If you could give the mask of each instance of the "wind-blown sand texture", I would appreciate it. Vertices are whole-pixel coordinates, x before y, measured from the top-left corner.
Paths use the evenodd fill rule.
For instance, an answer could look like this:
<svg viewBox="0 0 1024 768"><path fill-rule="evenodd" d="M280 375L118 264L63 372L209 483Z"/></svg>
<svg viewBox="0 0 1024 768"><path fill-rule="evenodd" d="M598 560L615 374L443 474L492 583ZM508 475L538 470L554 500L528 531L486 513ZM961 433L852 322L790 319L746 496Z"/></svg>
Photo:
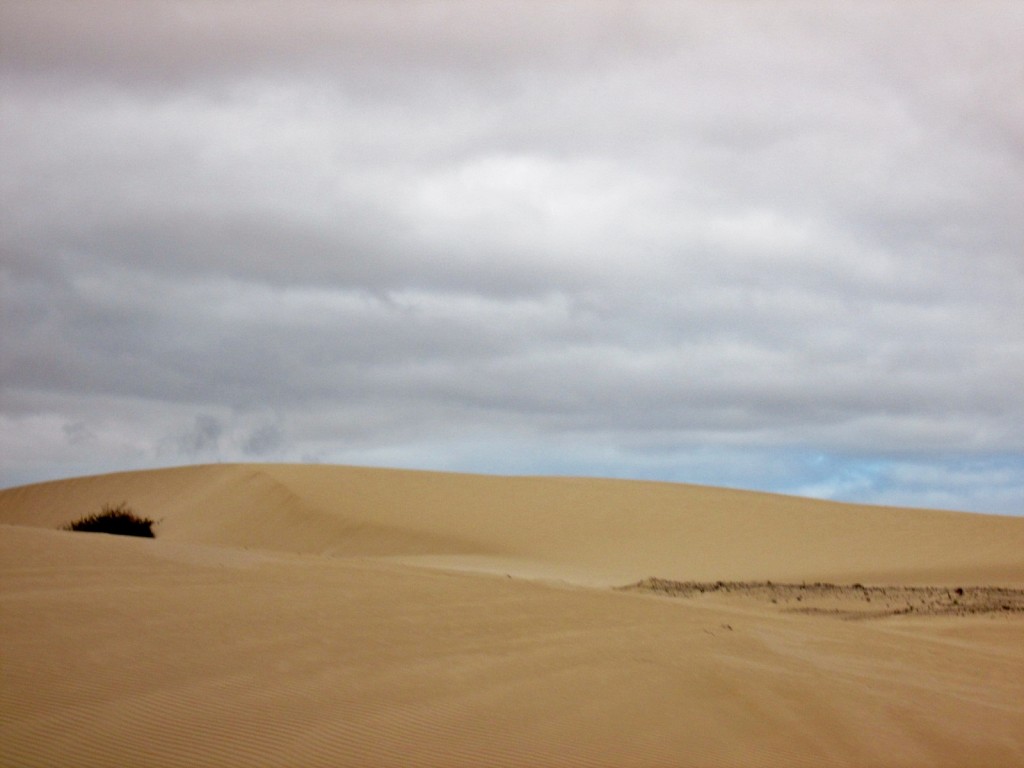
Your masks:
<svg viewBox="0 0 1024 768"><path fill-rule="evenodd" d="M510 478L307 465L213 465L79 478L0 491L0 766L1011 766L1024 764L1024 519L840 504L765 494L661 483L563 478ZM122 501L157 522L155 540L56 530L74 519ZM904 611L901 605L953 606L965 610Z"/></svg>

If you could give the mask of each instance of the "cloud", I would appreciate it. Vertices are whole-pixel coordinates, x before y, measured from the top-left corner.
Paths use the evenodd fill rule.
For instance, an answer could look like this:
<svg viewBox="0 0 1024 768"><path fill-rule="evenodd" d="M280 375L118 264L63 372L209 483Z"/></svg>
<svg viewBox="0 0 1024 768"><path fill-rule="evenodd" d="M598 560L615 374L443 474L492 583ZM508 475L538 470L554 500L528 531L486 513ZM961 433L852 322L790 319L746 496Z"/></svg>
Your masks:
<svg viewBox="0 0 1024 768"><path fill-rule="evenodd" d="M256 428L247 435L243 440L241 448L244 453L251 456L265 456L272 455L284 445L284 437L280 429L271 423Z"/></svg>
<svg viewBox="0 0 1024 768"><path fill-rule="evenodd" d="M917 480L1023 453L1024 241L1018 210L1024 195L1024 109L1014 96L1024 60L1018 4L861 6L823 11L808 5L610 3L480 7L464 3L354 3L254 4L242 15L232 3L39 4L0 7L0 247L0 410L7 482L154 462L248 457L386 463L496 471L565 471L711 481L852 498L1014 511L1019 466L1008 460L993 477L1005 493L968 481L931 493Z"/></svg>
<svg viewBox="0 0 1024 768"><path fill-rule="evenodd" d="M176 438L178 452L193 459L204 454L216 453L220 446L220 440L224 430L223 424L214 416L207 414L201 414L196 416L192 424L182 430Z"/></svg>

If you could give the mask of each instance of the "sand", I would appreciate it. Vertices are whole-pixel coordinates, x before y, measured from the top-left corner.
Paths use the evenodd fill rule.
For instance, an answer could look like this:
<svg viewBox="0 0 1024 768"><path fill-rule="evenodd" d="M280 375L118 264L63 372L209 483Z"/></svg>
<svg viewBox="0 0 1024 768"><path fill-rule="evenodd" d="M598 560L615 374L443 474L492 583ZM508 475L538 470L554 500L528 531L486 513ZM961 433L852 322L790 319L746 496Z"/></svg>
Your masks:
<svg viewBox="0 0 1024 768"><path fill-rule="evenodd" d="M697 486L572 478L512 478L306 465L215 465L79 478L0 491L0 765L7 766L748 766L1024 766L1024 616L1017 601L1024 587L1024 518L857 506ZM59 531L64 523L119 501L158 521L155 540ZM701 589L621 589L639 583L705 586Z"/></svg>

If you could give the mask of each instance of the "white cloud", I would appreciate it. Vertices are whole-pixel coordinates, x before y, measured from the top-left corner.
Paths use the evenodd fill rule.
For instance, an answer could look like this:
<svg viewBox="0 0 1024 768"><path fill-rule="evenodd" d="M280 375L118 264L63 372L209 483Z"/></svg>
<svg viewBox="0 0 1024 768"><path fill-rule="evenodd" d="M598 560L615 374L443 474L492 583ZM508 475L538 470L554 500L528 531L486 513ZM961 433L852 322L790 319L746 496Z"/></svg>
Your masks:
<svg viewBox="0 0 1024 768"><path fill-rule="evenodd" d="M0 6L0 322L0 411L6 482L65 474L76 467L114 468L206 458L300 458L510 471L560 471L722 481L730 484L1011 511L1021 465L1007 459L992 477L1004 492L966 481L938 491L886 466L949 469L1023 453L1024 237L1018 210L1024 195L1024 112L1015 90L1024 62L1020 4L856 6L622 3L518 5L347 3L255 4L243 15L230 2Z"/></svg>

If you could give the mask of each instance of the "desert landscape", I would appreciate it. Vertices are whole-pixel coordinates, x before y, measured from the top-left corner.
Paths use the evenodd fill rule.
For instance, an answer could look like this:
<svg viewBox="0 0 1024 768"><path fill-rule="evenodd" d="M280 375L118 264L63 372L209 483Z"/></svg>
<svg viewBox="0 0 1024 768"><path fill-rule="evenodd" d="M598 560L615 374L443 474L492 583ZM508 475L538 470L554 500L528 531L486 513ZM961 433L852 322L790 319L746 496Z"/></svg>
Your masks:
<svg viewBox="0 0 1024 768"><path fill-rule="evenodd" d="M0 490L2 633L0 680L0 765L9 766L1024 766L1024 518L865 506L699 486L621 480L489 476L315 465L215 464L77 478ZM108 504L122 504L156 521L154 539L64 531L61 527Z"/></svg>

